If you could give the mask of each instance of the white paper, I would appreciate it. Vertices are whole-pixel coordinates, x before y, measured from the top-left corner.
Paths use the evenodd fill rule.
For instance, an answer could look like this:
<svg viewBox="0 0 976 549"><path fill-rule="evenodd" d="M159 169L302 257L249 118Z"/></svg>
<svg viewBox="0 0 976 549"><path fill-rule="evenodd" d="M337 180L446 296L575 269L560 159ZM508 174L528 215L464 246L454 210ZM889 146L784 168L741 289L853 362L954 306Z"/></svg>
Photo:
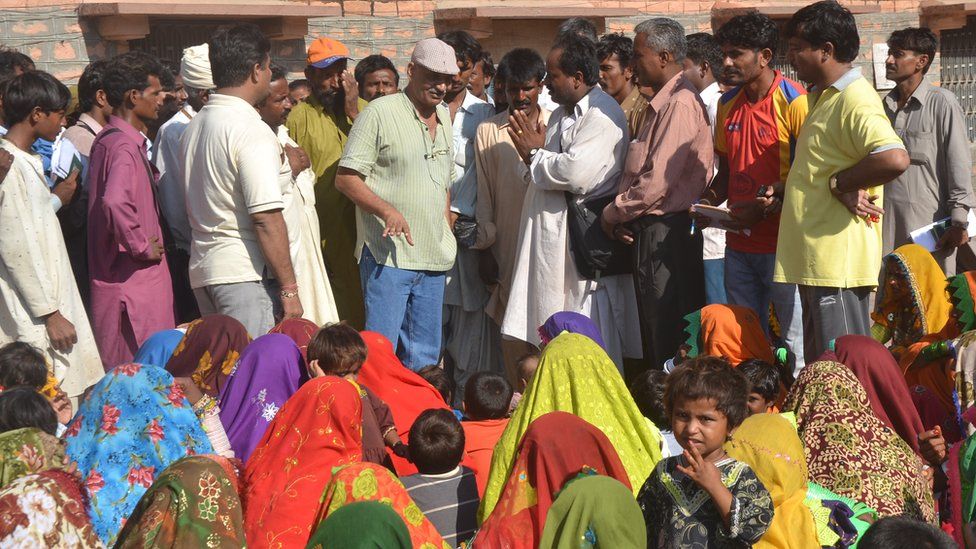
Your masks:
<svg viewBox="0 0 976 549"><path fill-rule="evenodd" d="M946 218L915 230L910 233L911 238L914 243L923 247L931 252L938 250L938 241L933 230L936 225L947 222L951 218ZM971 236L976 228L976 212L970 210L968 215L967 222L968 224L967 231Z"/></svg>

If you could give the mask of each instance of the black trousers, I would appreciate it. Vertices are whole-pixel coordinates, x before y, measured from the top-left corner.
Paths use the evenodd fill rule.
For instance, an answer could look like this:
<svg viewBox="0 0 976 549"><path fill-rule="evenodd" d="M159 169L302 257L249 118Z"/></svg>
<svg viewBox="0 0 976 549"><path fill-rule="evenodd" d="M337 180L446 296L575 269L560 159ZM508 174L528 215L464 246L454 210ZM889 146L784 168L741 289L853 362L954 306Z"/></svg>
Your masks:
<svg viewBox="0 0 976 549"><path fill-rule="evenodd" d="M630 225L635 234L634 265L634 279L645 359L652 359L652 367L660 369L666 360L673 357L683 341L686 324L682 317L705 306L705 283L702 251L703 241L700 231L691 232L691 218L686 212L661 216L644 216Z"/></svg>
<svg viewBox="0 0 976 549"><path fill-rule="evenodd" d="M174 295L174 302L177 324L186 323L201 317L200 311L189 282L188 272L189 254L182 250L174 248L166 254L171 276Z"/></svg>

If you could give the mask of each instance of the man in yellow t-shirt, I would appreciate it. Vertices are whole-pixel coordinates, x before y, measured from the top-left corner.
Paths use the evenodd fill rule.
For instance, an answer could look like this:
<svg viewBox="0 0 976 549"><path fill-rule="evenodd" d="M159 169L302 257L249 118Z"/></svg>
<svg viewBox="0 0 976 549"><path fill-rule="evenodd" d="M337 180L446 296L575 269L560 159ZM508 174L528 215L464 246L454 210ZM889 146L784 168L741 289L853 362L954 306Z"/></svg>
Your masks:
<svg viewBox="0 0 976 549"><path fill-rule="evenodd" d="M779 233L774 281L798 284L806 319L806 358L812 361L828 349L830 341L847 334L870 335L868 296L876 284L881 264L882 187L908 168L909 156L886 116L879 95L851 64L858 54L860 42L854 17L847 9L829 0L815 3L798 11L788 23L789 58L800 79L813 84L809 99L809 112L796 144L796 155L787 180Z"/></svg>

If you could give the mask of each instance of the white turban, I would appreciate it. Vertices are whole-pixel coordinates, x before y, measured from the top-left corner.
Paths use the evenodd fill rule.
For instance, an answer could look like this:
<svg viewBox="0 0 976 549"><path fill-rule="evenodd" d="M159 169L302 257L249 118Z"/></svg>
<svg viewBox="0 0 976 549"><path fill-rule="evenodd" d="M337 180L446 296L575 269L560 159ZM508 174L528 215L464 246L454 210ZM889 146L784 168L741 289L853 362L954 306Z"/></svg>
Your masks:
<svg viewBox="0 0 976 549"><path fill-rule="evenodd" d="M200 45L189 47L184 49L181 63L181 68L180 72L185 86L191 88L199 90L210 90L215 88L212 77L211 67L209 57L209 45L205 43Z"/></svg>

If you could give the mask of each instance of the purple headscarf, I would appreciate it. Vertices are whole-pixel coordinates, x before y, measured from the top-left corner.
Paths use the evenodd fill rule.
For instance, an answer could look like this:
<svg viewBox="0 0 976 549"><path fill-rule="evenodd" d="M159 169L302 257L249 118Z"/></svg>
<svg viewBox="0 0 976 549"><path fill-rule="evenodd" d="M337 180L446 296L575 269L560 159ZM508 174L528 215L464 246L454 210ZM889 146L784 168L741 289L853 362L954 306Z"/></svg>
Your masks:
<svg viewBox="0 0 976 549"><path fill-rule="evenodd" d="M606 346L598 328L589 317L579 313L566 311L562 311L551 315L549 318L538 330L539 335L543 345L545 345L564 331L582 335L591 339L606 351Z"/></svg>
<svg viewBox="0 0 976 549"><path fill-rule="evenodd" d="M220 397L220 418L236 457L243 461L248 459L278 411L308 378L299 349L288 336L281 334L269 334L257 338L245 348Z"/></svg>

